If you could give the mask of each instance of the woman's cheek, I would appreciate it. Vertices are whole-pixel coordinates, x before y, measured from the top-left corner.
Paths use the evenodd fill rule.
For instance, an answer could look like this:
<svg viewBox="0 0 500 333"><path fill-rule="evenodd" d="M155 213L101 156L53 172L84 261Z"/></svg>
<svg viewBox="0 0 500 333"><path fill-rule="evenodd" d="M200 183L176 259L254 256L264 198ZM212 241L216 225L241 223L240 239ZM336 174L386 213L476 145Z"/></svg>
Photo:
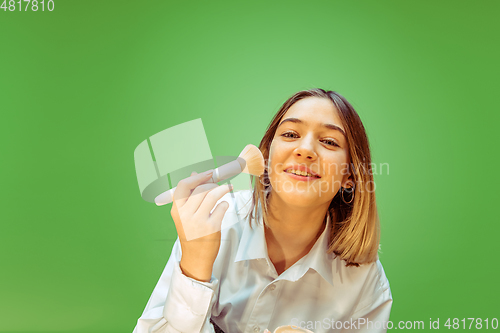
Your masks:
<svg viewBox="0 0 500 333"><path fill-rule="evenodd" d="M336 193L336 192L340 187L341 182L342 180L342 176L340 176L339 170L337 170L338 166L333 162L325 164L323 171L324 170L326 170L327 176L326 174L326 179L325 179L331 192Z"/></svg>
<svg viewBox="0 0 500 333"><path fill-rule="evenodd" d="M281 172L283 169L284 164L283 163L282 149L281 151L280 148L275 146L271 146L269 157L269 162L268 162L270 171L269 169L268 172L270 173L277 174Z"/></svg>

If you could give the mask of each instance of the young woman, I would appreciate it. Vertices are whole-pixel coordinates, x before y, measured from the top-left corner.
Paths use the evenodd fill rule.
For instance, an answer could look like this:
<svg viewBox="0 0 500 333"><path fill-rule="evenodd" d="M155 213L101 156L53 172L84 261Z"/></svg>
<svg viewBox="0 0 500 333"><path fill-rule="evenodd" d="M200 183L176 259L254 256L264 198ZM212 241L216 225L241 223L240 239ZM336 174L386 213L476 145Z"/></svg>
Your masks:
<svg viewBox="0 0 500 333"><path fill-rule="evenodd" d="M178 183L171 212L179 236L163 273L133 332L213 332L220 329L226 333L261 332L285 325L306 328L316 333L336 331L363 332L386 332L392 301L389 284L377 255L380 236L368 139L360 118L349 102L337 92L313 89L296 93L284 103L271 122L259 146L266 163L265 173L254 181L254 190L228 193L231 189L229 185L205 184L212 173L194 174ZM194 239L185 236L193 231L202 236Z"/></svg>

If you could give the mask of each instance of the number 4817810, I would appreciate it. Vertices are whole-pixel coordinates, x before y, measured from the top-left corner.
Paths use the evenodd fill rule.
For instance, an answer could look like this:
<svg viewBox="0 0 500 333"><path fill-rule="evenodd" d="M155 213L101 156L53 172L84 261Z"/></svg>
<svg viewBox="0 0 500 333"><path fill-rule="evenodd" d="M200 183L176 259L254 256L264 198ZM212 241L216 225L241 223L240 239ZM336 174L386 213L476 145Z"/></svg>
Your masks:
<svg viewBox="0 0 500 333"><path fill-rule="evenodd" d="M16 2L15 0L4 0L0 8L5 11L9 10L10 11L15 11L17 6L19 9L19 11L26 11L30 10L33 11L38 11L40 8L42 12L47 8L49 12L54 10L54 0L48 0L45 6L45 0L40 1L34 0L20 0Z"/></svg>

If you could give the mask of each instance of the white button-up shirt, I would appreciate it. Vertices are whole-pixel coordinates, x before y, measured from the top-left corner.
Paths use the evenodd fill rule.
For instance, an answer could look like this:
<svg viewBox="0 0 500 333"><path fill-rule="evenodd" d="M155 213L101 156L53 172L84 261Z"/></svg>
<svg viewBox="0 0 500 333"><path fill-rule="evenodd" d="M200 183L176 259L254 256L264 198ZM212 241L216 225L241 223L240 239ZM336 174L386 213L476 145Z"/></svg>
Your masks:
<svg viewBox="0 0 500 333"><path fill-rule="evenodd" d="M181 249L178 238L175 243L169 260L135 328L133 333L159 332L210 333L215 332L210 318L226 333L249 333L262 332L267 328L272 332L277 327L285 325L299 326L317 333L346 331L351 332L385 332L392 304L392 297L386 276L379 260L369 264L346 267L345 263L333 254L327 254L331 220L327 219L326 227L308 254L304 256L279 276L268 256L263 224L253 222L251 228L246 216L250 208L252 191L228 193L221 200L231 203L222 224L221 246L213 268L211 282L201 282L185 276L180 269Z"/></svg>

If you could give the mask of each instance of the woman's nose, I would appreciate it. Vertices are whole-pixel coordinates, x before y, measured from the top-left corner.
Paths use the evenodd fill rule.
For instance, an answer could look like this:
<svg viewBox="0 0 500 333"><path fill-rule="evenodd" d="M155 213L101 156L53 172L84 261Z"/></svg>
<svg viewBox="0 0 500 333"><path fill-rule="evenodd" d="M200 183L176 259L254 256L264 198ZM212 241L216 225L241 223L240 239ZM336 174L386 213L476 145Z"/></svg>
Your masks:
<svg viewBox="0 0 500 333"><path fill-rule="evenodd" d="M298 157L300 157L311 160L315 160L317 157L312 140L305 138L304 137L299 143L298 147L294 150L294 154Z"/></svg>

